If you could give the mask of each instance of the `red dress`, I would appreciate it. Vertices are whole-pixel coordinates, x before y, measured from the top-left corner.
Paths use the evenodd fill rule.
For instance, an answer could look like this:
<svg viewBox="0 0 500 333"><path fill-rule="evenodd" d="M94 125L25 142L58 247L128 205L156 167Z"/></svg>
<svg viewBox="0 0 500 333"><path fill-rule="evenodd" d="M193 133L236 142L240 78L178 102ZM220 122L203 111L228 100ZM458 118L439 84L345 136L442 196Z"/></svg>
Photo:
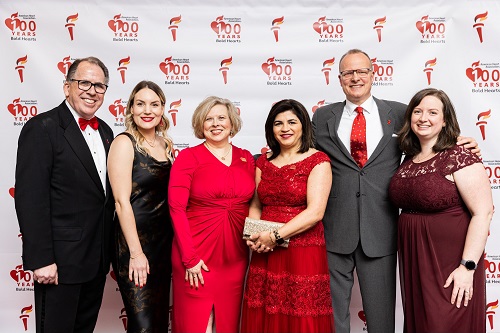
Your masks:
<svg viewBox="0 0 500 333"><path fill-rule="evenodd" d="M290 239L289 248L276 247L273 252L263 253L253 253L247 279L243 307L241 332L317 332L326 333L334 331L333 316L323 224L319 221L314 227ZM262 206L261 219L286 223L306 208L307 181L310 173L316 165L330 161L327 155L319 151L301 161L278 168L263 155L256 162L261 171L261 181L257 190Z"/></svg>
<svg viewBox="0 0 500 333"><path fill-rule="evenodd" d="M485 273L483 259L479 261L477 269L474 274L473 289L473 297L466 308L462 305L459 309L450 303L453 284L447 288L443 288L446 280L452 271L456 269L461 261L467 232L471 216L460 196L455 183L444 177L460 169L475 163L481 163L477 156L461 146L456 146L438 154L430 160L420 163L415 163L410 159L405 160L393 177L390 186L390 196L395 205L403 209L398 222L398 245L400 276L404 315L404 332L409 333L446 333L450 332L477 333L486 331L485 310L486 306L485 289Z"/></svg>
<svg viewBox="0 0 500 333"><path fill-rule="evenodd" d="M174 231L174 238L172 250L172 283L173 295L172 332L205 332L212 307L215 312L216 332L228 332L233 333L238 331L244 279L248 263L249 251L241 236L245 218L248 214L249 204L255 189L254 171L255 167L253 156L247 151L233 146L231 166L227 166L220 162L204 145L200 145L182 150L172 166L168 196ZM196 290L185 281L185 270L196 265L202 258L208 267L209 272L202 271L205 283Z"/></svg>

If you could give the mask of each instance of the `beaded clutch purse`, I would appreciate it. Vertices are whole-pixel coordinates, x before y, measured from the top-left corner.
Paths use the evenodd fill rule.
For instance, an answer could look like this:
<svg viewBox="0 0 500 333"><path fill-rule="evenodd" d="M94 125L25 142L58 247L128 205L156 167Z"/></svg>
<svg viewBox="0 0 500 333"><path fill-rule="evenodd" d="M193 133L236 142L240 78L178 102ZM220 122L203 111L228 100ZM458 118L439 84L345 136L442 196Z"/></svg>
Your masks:
<svg viewBox="0 0 500 333"><path fill-rule="evenodd" d="M261 220L253 219L249 217L246 217L243 232L243 239L248 240L251 235L260 233L264 231L273 231L278 229L286 223L266 221L267 220ZM280 246L284 247L288 247L289 243L289 239L285 239L284 243Z"/></svg>

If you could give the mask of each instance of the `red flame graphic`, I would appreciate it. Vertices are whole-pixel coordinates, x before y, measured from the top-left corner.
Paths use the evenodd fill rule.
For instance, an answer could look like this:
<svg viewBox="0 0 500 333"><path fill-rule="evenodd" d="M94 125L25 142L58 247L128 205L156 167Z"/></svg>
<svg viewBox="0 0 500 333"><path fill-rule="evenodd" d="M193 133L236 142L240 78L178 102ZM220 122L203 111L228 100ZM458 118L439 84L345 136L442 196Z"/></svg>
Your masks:
<svg viewBox="0 0 500 333"><path fill-rule="evenodd" d="M384 18L379 18L375 20L374 24L377 25L383 24L386 23L386 16L382 17Z"/></svg>
<svg viewBox="0 0 500 333"><path fill-rule="evenodd" d="M67 23L76 21L78 18L78 13L76 13L76 14L68 16L66 20Z"/></svg>
<svg viewBox="0 0 500 333"><path fill-rule="evenodd" d="M128 65L130 62L130 56L127 57L119 60L119 66L121 66Z"/></svg>
<svg viewBox="0 0 500 333"><path fill-rule="evenodd" d="M323 64L323 67L331 66L333 65L335 61L335 57L333 57L333 58L325 60Z"/></svg>
<svg viewBox="0 0 500 333"><path fill-rule="evenodd" d="M177 100L179 101L174 101L170 103L170 109L172 109L177 108L181 106L182 99Z"/></svg>
<svg viewBox="0 0 500 333"><path fill-rule="evenodd" d="M479 113L477 119L480 120L481 118L485 119L489 118L491 113L491 108L490 110Z"/></svg>
<svg viewBox="0 0 500 333"><path fill-rule="evenodd" d="M27 61L27 57L28 59L27 54L26 56L19 58L18 58L16 63L17 65L26 63Z"/></svg>
<svg viewBox="0 0 500 333"><path fill-rule="evenodd" d="M272 24L273 26L282 24L284 21L284 16L283 16L279 18L275 18L272 22Z"/></svg>
<svg viewBox="0 0 500 333"><path fill-rule="evenodd" d="M170 25L175 24L179 24L177 23L181 22L181 15L179 15L179 16L171 18L170 23Z"/></svg>
<svg viewBox="0 0 500 333"><path fill-rule="evenodd" d="M483 21L487 19L488 10L484 13L476 15L474 20L476 23L479 19L479 21Z"/></svg>
<svg viewBox="0 0 500 333"><path fill-rule="evenodd" d="M118 14L113 17L113 18L115 21L121 18L121 14Z"/></svg>
<svg viewBox="0 0 500 333"><path fill-rule="evenodd" d="M435 59L429 60L425 63L425 67L435 66L437 61L437 58L433 58Z"/></svg>
<svg viewBox="0 0 500 333"><path fill-rule="evenodd" d="M227 66L231 64L232 64L232 57L225 59L221 61L221 67Z"/></svg>
<svg viewBox="0 0 500 333"><path fill-rule="evenodd" d="M218 17L214 20L217 22L223 21L224 20L224 16L222 15Z"/></svg>
<svg viewBox="0 0 500 333"><path fill-rule="evenodd" d="M421 19L421 21L425 21L428 20L429 16L427 14L425 17L424 15Z"/></svg>
<svg viewBox="0 0 500 333"><path fill-rule="evenodd" d="M21 314L28 313L32 312L33 307L31 304L30 306L22 308L21 313Z"/></svg>

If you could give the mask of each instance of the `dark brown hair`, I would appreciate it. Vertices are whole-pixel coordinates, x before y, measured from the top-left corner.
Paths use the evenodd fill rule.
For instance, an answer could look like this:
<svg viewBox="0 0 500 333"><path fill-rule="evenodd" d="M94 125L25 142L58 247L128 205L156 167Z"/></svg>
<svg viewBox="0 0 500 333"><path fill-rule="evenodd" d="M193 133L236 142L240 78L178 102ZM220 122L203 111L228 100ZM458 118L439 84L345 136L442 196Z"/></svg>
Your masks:
<svg viewBox="0 0 500 333"><path fill-rule="evenodd" d="M421 102L426 96L433 96L439 99L443 105L443 117L445 125L438 135L438 139L433 147L433 152L438 152L453 147L456 143L457 138L460 133L460 129L453 104L445 92L434 88L427 88L417 92L410 101L406 110L403 126L399 133L399 140L400 148L406 155L413 156L419 153L421 149L420 143L418 138L411 129L411 119L413 111Z"/></svg>
<svg viewBox="0 0 500 333"><path fill-rule="evenodd" d="M298 152L303 153L307 152L309 149L314 147L312 128L312 126L308 112L300 102L292 99L284 99L274 104L269 113L265 125L265 135L267 144L272 152L271 156L267 159L271 160L275 158L280 154L281 148L279 143L275 137L273 132L274 122L277 115L286 111L290 111L297 116L302 126L302 130L301 145Z"/></svg>

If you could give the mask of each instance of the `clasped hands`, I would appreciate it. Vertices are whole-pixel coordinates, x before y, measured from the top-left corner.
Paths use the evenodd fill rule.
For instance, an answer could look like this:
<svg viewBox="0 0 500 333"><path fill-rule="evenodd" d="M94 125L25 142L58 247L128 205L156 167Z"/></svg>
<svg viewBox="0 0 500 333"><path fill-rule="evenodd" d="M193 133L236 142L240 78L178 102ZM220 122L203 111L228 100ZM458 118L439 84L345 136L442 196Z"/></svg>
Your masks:
<svg viewBox="0 0 500 333"><path fill-rule="evenodd" d="M257 234L251 235L249 240L246 241L247 246L253 251L260 253L265 253L273 250L276 245L276 243L274 239L271 231L264 231Z"/></svg>

